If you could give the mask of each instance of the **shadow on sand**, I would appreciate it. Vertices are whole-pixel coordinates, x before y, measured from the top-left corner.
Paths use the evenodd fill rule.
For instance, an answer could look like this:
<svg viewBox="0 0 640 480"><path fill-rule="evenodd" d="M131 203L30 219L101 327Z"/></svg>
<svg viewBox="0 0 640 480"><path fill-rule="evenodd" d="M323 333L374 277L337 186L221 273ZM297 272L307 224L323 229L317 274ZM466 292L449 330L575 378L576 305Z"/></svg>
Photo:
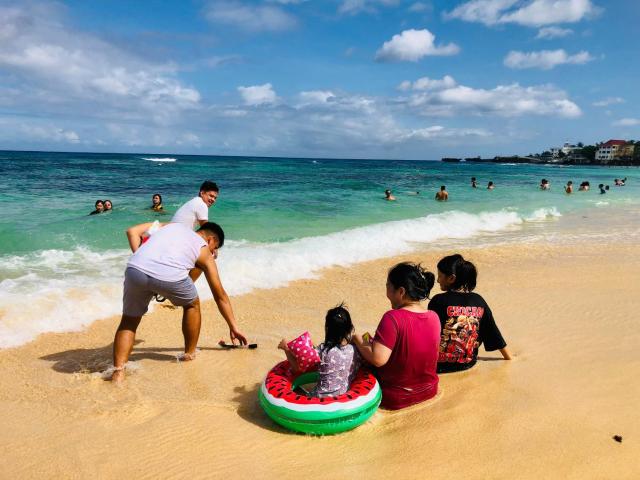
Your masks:
<svg viewBox="0 0 640 480"><path fill-rule="evenodd" d="M257 383L251 387L243 386L238 386L234 388L235 395L232 400L237 406L237 414L246 421L266 430L283 434L299 435L282 427L269 418L259 404L258 395L261 383Z"/></svg>

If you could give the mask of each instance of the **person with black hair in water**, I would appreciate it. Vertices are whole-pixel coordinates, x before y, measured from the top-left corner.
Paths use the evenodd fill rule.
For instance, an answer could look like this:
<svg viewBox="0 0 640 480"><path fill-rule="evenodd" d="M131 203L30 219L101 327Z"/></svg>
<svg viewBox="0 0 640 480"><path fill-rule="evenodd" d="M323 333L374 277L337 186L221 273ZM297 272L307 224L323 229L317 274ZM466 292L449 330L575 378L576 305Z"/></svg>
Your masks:
<svg viewBox="0 0 640 480"><path fill-rule="evenodd" d="M510 360L511 356L506 344L495 322L491 310L484 299L478 294L473 292L476 286L477 272L475 265L457 253L443 258L437 263L438 275L437 280L443 293L434 296L428 307L438 314L442 329L438 359L438 373L465 370L474 366L477 360L479 346L483 344L486 351L500 350L504 360Z"/></svg>

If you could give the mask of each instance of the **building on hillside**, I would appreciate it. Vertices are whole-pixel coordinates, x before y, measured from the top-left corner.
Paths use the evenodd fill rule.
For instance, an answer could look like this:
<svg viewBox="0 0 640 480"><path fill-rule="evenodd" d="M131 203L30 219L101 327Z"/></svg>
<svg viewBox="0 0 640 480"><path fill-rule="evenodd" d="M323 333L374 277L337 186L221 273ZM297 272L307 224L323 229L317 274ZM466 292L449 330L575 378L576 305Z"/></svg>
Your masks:
<svg viewBox="0 0 640 480"><path fill-rule="evenodd" d="M596 151L595 160L601 162L606 163L613 160L616 156L618 151L622 146L626 145L627 142L623 140L615 140L611 139L603 144L602 143Z"/></svg>
<svg viewBox="0 0 640 480"><path fill-rule="evenodd" d="M573 145L567 142L565 142L563 146L560 150L562 151L565 156L568 156L576 151L581 150L582 148L575 145Z"/></svg>

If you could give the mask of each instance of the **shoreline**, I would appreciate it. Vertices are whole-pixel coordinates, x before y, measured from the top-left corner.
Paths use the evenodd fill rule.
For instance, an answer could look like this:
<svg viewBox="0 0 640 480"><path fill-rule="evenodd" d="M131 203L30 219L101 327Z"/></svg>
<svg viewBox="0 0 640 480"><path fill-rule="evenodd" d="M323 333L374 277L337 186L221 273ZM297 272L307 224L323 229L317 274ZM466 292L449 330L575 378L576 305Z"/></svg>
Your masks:
<svg viewBox="0 0 640 480"><path fill-rule="evenodd" d="M358 331L373 331L388 305L383 288L388 267L400 260L418 260L431 267L450 249L425 251L323 271L318 279L295 281L286 287L255 291L232 299L241 330L260 345L256 351L224 351L215 346L218 339L229 334L212 301L203 302L203 323L198 360L176 365L174 358L181 350L180 309L161 307L143 319L132 358L139 367L128 376L124 388L115 388L96 374L110 362L111 341L120 316L97 321L82 332L41 335L29 344L0 351L0 402L5 426L0 441L5 450L0 467L9 476L82 478L90 475L104 478L191 477L204 478L271 476L293 477L299 467L320 470L336 476L368 474L374 478L423 478L424 468L435 474L462 473L465 478L484 478L502 475L519 478L559 477L568 478L603 477L632 478L640 472L640 433L635 406L640 390L636 381L640 366L635 353L638 338L631 313L639 306L640 286L635 286L640 259L638 242L607 246L605 252L597 239L577 245L521 244L455 249L476 263L480 271L478 292L486 298L516 360L496 361L500 353L480 351L480 362L468 371L440 376L441 391L435 399L399 412L380 411L366 424L353 431L333 437L314 438L291 434L272 423L257 404L257 389L268 369L283 358L275 346L281 337L291 338L308 329L313 339L321 338L325 310L346 299ZM610 437L618 434L624 437L620 445ZM116 462L108 452L119 451Z"/></svg>

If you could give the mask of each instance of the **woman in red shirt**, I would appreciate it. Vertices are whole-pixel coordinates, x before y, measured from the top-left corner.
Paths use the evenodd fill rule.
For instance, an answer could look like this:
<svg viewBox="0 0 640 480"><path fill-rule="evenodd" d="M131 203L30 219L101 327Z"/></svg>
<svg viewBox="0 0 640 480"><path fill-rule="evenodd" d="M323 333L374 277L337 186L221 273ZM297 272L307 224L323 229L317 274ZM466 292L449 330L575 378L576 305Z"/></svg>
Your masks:
<svg viewBox="0 0 640 480"><path fill-rule="evenodd" d="M424 308L420 302L427 299L435 281L434 274L423 269L418 265L410 263L400 263L389 271L386 285L387 293L392 309L383 315L372 342L364 342L361 335L354 335L354 342L362 356L367 362L377 368L377 375L383 392L382 407L390 409L401 409L433 397L437 394L438 378L436 373L440 335L440 322L437 314Z"/></svg>

